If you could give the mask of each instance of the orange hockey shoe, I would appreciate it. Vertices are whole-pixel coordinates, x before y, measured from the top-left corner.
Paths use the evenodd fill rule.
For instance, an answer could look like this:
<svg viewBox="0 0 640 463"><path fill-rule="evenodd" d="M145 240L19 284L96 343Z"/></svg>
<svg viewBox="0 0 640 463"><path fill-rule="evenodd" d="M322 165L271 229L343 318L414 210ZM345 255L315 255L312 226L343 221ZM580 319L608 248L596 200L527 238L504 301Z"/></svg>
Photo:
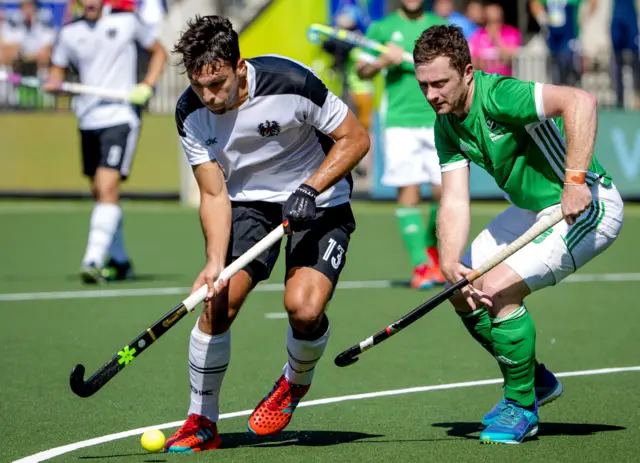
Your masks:
<svg viewBox="0 0 640 463"><path fill-rule="evenodd" d="M267 436L275 434L283 430L290 422L294 411L300 401L309 390L310 385L294 385L288 382L283 374L281 375L270 392L257 406L248 421L248 429L255 434L259 436Z"/></svg>
<svg viewBox="0 0 640 463"><path fill-rule="evenodd" d="M165 451L171 453L189 453L216 449L220 446L222 442L217 430L217 425L204 416L194 414L189 416L183 425L169 438L165 444Z"/></svg>

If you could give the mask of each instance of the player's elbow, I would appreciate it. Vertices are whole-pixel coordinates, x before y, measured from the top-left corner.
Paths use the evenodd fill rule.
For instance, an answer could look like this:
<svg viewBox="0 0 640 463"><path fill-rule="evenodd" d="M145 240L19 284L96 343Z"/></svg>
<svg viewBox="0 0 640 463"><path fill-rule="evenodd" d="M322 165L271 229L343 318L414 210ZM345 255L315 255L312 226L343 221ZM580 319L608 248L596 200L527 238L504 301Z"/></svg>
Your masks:
<svg viewBox="0 0 640 463"><path fill-rule="evenodd" d="M577 97L581 102L583 106L593 112L597 111L597 97L593 94L583 90L577 88L577 93L578 93Z"/></svg>
<svg viewBox="0 0 640 463"><path fill-rule="evenodd" d="M354 142L357 147L358 161L364 158L369 151L371 147L371 142L370 137L363 125L359 123L357 127L356 133L354 138Z"/></svg>

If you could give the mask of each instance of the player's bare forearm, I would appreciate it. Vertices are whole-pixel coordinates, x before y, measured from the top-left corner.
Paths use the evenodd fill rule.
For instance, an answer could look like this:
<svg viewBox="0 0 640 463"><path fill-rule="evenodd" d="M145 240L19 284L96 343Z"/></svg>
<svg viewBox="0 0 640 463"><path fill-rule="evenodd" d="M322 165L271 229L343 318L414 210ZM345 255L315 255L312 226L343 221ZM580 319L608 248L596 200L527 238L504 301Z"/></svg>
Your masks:
<svg viewBox="0 0 640 463"><path fill-rule="evenodd" d="M567 155L565 168L575 170L587 170L591 162L597 130L597 100L594 96L582 90L570 87L548 85L544 85L542 92L544 111L546 117L562 117L566 134L567 150Z"/></svg>
<svg viewBox="0 0 640 463"><path fill-rule="evenodd" d="M357 74L360 79L371 79L380 72L383 68L377 61L372 63L363 61L358 61L356 66Z"/></svg>
<svg viewBox="0 0 640 463"><path fill-rule="evenodd" d="M59 90L60 84L64 81L66 73L66 68L61 67L54 65L52 65L49 70L48 75L46 80L42 86L42 90L46 92L55 92Z"/></svg>
<svg viewBox="0 0 640 463"><path fill-rule="evenodd" d="M336 142L319 168L305 183L321 193L329 188L348 175L358 164L367 153L370 147L370 139L367 132L353 113L349 110L344 120L336 130L331 135Z"/></svg>
<svg viewBox="0 0 640 463"><path fill-rule="evenodd" d="M595 142L595 138L597 130L597 113L595 97L581 91L576 97L572 105L564 112L563 116L567 141L567 150L566 169L587 170L590 165Z"/></svg>
<svg viewBox="0 0 640 463"><path fill-rule="evenodd" d="M468 239L470 222L469 175L469 169L466 167L442 173L442 195L437 217L437 228L440 250L440 257L443 267L460 262Z"/></svg>
<svg viewBox="0 0 640 463"><path fill-rule="evenodd" d="M52 65L49 70L47 78L47 82L60 83L64 81L66 74L66 68L54 65Z"/></svg>
<svg viewBox="0 0 640 463"><path fill-rule="evenodd" d="M194 167L194 172L200 191L200 219L205 242L207 263L216 263L222 268L225 263L231 228L231 206L221 169L216 162L208 162Z"/></svg>
<svg viewBox="0 0 640 463"><path fill-rule="evenodd" d="M201 224L205 241L207 262L216 262L222 267L225 263L228 245L231 229L231 205L228 196L214 196L207 194L201 194L200 215Z"/></svg>
<svg viewBox="0 0 640 463"><path fill-rule="evenodd" d="M167 60L167 54L163 46L157 41L149 49L151 56L147 72L143 82L152 87L156 85L160 78Z"/></svg>
<svg viewBox="0 0 640 463"><path fill-rule="evenodd" d="M470 212L469 201L451 201L440 203L437 218L437 230L440 248L440 258L442 263L456 263L460 262L468 239L469 232Z"/></svg>

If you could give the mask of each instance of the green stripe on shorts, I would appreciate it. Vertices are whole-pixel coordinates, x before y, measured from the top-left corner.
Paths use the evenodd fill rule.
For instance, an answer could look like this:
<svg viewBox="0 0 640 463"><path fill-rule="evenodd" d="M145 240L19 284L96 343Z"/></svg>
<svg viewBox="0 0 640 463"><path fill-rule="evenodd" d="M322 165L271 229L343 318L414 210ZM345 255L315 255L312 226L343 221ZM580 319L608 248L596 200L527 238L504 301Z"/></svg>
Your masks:
<svg viewBox="0 0 640 463"><path fill-rule="evenodd" d="M570 229L565 238L568 247L568 245L573 239L586 225L592 221L596 213L597 204L594 202L592 202L586 214L582 220L578 222Z"/></svg>
<svg viewBox="0 0 640 463"><path fill-rule="evenodd" d="M580 231L573 236L572 239L567 241L568 247L570 252L572 252L581 240L590 232L596 229L600 224L604 217L606 211L604 202L598 202L596 207L597 213L593 219L584 227Z"/></svg>

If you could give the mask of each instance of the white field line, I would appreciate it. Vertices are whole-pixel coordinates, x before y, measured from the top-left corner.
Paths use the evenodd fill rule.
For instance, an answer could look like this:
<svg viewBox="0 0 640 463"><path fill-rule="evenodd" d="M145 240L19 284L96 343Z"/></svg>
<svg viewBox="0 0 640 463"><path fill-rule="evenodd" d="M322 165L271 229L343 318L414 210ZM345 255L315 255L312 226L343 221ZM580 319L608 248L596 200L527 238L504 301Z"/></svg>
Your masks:
<svg viewBox="0 0 640 463"><path fill-rule="evenodd" d="M37 300L62 300L116 297L153 296L175 295L188 296L190 287L170 287L160 288L140 288L116 289L59 291L15 293L0 293L0 302L28 301ZM603 274L578 274L570 276L561 283L612 282L619 282L640 281L640 273L607 273ZM350 289L371 289L390 288L397 283L390 280L372 280L368 281L349 281L339 282L337 288L341 290ZM258 292L273 292L282 291L285 287L280 283L261 283L253 291Z"/></svg>
<svg viewBox="0 0 640 463"><path fill-rule="evenodd" d="M482 386L501 383L503 379L492 379L444 384L383 391L334 397L301 402L297 407L305 407L350 401L407 394L414 393ZM149 429L163 429L181 426L185 420L181 420L167 423L124 431L74 443L48 450L14 461L14 463L34 463L44 461L78 449L102 444L107 442L139 435ZM567 377L600 375L636 371L640 371L640 366L609 368L558 373L556 377ZM225 419L251 415L253 409L221 414L219 419Z"/></svg>

